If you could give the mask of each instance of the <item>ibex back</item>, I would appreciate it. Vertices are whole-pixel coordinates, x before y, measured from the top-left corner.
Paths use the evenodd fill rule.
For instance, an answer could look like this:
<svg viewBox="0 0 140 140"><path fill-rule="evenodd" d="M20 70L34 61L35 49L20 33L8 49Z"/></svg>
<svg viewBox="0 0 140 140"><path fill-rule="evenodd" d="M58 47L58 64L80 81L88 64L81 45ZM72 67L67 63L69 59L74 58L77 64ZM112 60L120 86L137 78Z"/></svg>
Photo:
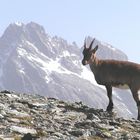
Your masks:
<svg viewBox="0 0 140 140"><path fill-rule="evenodd" d="M92 47L93 44L95 39L94 38L88 48L86 46L86 42L85 40L83 54L84 57L82 61L82 64L85 65L89 64L90 68L93 73L98 84L103 85L106 87L107 93L109 99L109 103L107 107L107 111L112 111L113 107L112 92L112 87L118 87L121 85L127 85L130 89L132 93L133 97L136 102L138 110L138 120L140 120L140 64L133 63L128 61L107 60L99 60L95 55L96 52L98 48L98 46L96 46L93 50Z"/></svg>

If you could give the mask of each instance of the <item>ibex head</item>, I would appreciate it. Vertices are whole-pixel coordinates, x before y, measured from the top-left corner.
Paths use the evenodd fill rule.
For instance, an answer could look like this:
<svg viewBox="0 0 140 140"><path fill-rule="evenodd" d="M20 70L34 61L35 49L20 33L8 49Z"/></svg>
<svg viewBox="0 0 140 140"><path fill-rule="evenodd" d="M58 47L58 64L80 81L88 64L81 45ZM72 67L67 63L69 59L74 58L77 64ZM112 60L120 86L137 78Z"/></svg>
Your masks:
<svg viewBox="0 0 140 140"><path fill-rule="evenodd" d="M95 37L91 42L89 48L86 47L86 40L85 38L84 47L83 53L84 59L83 57L82 64L85 65L90 64L94 62L96 57L95 58L95 54L98 48L98 44L93 50L92 47L92 46L95 40Z"/></svg>

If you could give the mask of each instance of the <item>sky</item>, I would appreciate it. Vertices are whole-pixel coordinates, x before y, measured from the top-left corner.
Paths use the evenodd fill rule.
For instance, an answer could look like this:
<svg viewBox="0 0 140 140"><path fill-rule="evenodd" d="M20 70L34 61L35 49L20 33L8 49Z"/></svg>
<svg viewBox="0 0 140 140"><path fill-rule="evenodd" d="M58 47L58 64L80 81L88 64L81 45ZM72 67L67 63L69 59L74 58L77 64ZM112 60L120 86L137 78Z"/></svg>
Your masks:
<svg viewBox="0 0 140 140"><path fill-rule="evenodd" d="M7 26L11 23L19 21L19 22L28 23L32 21L37 23L41 25L45 28L46 32L52 36L56 35L65 39L70 43L74 41L80 46L82 46L86 36L91 36L96 38L101 41L106 42L121 50L126 53L130 61L140 63L140 0L0 0L0 18L1 16L0 25L0 35L1 37Z"/></svg>

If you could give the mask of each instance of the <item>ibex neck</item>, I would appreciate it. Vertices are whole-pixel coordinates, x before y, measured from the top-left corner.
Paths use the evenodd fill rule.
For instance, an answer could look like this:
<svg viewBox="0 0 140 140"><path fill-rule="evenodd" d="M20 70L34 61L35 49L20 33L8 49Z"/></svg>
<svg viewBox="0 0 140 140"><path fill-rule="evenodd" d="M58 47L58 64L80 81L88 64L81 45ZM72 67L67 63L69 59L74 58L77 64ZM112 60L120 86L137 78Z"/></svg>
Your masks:
<svg viewBox="0 0 140 140"><path fill-rule="evenodd" d="M96 57L93 62L90 64L90 68L95 75L97 68L97 67L99 63L99 61Z"/></svg>
<svg viewBox="0 0 140 140"><path fill-rule="evenodd" d="M99 62L99 59L97 58L95 58L91 64L92 65L97 66Z"/></svg>

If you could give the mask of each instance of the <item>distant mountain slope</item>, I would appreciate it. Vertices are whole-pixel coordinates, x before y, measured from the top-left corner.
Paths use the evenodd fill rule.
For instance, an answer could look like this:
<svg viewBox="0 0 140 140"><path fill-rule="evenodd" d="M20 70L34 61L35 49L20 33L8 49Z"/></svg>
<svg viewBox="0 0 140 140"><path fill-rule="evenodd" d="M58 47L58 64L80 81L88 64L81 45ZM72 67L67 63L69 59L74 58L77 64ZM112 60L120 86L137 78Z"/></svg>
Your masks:
<svg viewBox="0 0 140 140"><path fill-rule="evenodd" d="M19 24L15 23L9 25L0 39L0 88L1 90L5 89L9 90L13 90L17 92L32 93L36 93L50 97L53 97L65 100L74 101L82 101L86 104L99 108L106 108L108 101L104 88L98 85L95 80L93 75L87 67L83 67L81 63L82 57L81 53L82 49L75 44L77 43L70 44L65 40L57 36L51 37L45 32L44 28L36 23L32 22L25 25L24 23ZM99 46L99 50L97 56L100 58L107 58L116 59L127 60L127 57L124 53L108 44L96 40ZM116 109L118 110L119 114L128 117L134 116L132 115L136 113L136 110L132 111L129 106L130 106L127 102L127 100L131 101L132 103L131 107L134 106L134 102L132 98L128 97L130 93L123 98L115 90L114 95L116 105Z"/></svg>

